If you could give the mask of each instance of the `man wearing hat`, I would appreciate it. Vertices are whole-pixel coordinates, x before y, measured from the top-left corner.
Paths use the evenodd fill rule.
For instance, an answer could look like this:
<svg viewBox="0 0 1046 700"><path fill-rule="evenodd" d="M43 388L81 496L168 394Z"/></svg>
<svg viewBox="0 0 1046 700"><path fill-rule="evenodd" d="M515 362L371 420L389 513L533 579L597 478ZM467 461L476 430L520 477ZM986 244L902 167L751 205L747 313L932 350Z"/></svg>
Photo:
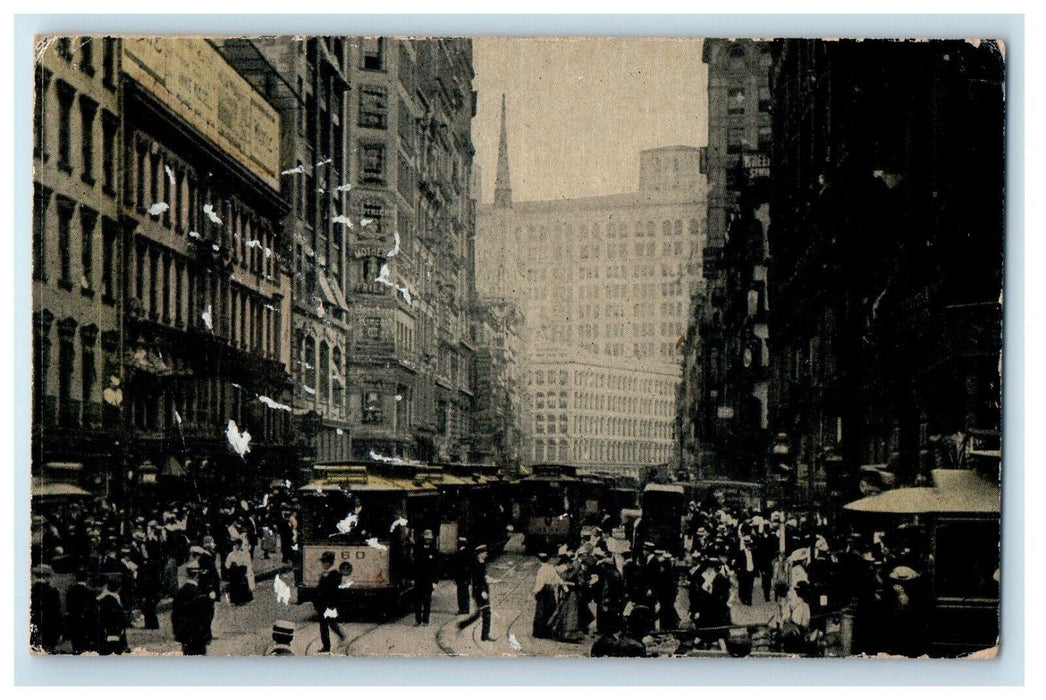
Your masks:
<svg viewBox="0 0 1046 700"><path fill-rule="evenodd" d="M197 565L200 570L199 584L201 589L211 596L212 600L219 601L221 594L221 579L216 556L217 548L213 537L208 535L203 538L203 546L195 550L197 558Z"/></svg>
<svg viewBox="0 0 1046 700"><path fill-rule="evenodd" d="M201 571L197 565L190 565L186 570L186 581L173 600L171 618L174 637L182 646L183 654L187 656L205 655L207 647L212 638L212 624L214 613L214 601L200 583Z"/></svg>
<svg viewBox="0 0 1046 700"><path fill-rule="evenodd" d="M73 654L80 654L89 651L94 651L97 634L95 627L98 619L97 610L97 592L88 585L89 573L82 567L76 571L76 579L74 583L66 592L66 636L71 641Z"/></svg>
<svg viewBox="0 0 1046 700"><path fill-rule="evenodd" d="M535 601L535 610L533 622L533 638L549 638L553 636L552 618L555 612L558 592L565 584L555 567L549 561L549 556L546 552L542 552L537 555L541 563L538 569L533 590Z"/></svg>
<svg viewBox="0 0 1046 700"><path fill-rule="evenodd" d="M274 624L272 630L272 639L274 643L269 647L265 653L266 656L295 656L291 646L293 641L295 630L295 623L283 620L277 620Z"/></svg>
<svg viewBox="0 0 1046 700"><path fill-rule="evenodd" d="M458 629L464 629L478 618L482 618L481 637L482 641L497 641L490 634L492 616L489 583L486 572L486 563L488 556L488 549L486 545L480 545L474 549L475 555L472 573L472 595L477 605L478 610L467 618L458 622Z"/></svg>
<svg viewBox="0 0 1046 700"><path fill-rule="evenodd" d="M472 554L469 548L467 538L459 537L457 542L458 548L454 558L454 572L457 591L458 615L468 615L470 611L470 584L472 564Z"/></svg>
<svg viewBox="0 0 1046 700"><path fill-rule="evenodd" d="M327 653L331 652L330 639L330 631L333 630L340 640L344 640L345 636L338 623L338 615L339 591L342 581L342 575L339 569L335 564L336 556L333 551L324 551L321 556L321 562L326 569L321 575L317 585L316 597L314 601L314 606L319 616L321 647L318 653Z"/></svg>
<svg viewBox="0 0 1046 700"><path fill-rule="evenodd" d="M424 529L421 541L415 548L413 562L414 576L415 616L416 625L429 625L430 612L433 590L433 586L437 578L438 553L434 540L434 532L430 529Z"/></svg>
<svg viewBox="0 0 1046 700"><path fill-rule="evenodd" d="M126 634L127 618L120 596L122 580L118 574L110 574L102 591L97 598L99 626L98 650L100 655L121 654L129 650Z"/></svg>
<svg viewBox="0 0 1046 700"><path fill-rule="evenodd" d="M53 570L51 566L44 564L33 568L33 582L31 588L30 613L32 648L52 653L62 638L62 608L60 591L52 583Z"/></svg>

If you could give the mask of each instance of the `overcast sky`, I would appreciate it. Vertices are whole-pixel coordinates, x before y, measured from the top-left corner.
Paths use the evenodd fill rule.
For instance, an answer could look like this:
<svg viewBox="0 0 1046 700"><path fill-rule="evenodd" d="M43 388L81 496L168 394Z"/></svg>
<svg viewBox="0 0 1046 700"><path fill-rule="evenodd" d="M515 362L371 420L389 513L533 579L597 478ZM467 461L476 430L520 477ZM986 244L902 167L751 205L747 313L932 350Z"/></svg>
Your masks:
<svg viewBox="0 0 1046 700"><path fill-rule="evenodd" d="M636 191L638 180L638 154L641 149L671 145L705 146L707 135L706 67L701 60L701 39L582 39L480 38L474 39L475 89L479 92L477 114L473 121L473 139L477 152L476 161L482 169L482 202L493 202L497 158L501 94L505 92L508 109L508 132L512 190L514 201L538 200Z"/></svg>

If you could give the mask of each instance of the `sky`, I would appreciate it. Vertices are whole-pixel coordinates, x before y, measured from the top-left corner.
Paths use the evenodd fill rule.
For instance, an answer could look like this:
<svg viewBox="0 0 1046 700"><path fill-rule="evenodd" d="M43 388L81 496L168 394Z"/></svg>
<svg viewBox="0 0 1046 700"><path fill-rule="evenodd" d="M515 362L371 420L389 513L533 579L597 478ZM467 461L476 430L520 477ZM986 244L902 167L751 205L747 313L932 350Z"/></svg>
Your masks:
<svg viewBox="0 0 1046 700"><path fill-rule="evenodd" d="M701 39L585 39L481 37L474 39L475 89L478 93L478 108L472 127L477 162L482 170L481 201L492 202L496 174L501 96L506 95L510 169L514 202L630 192L637 190L641 149L672 145L704 146L707 139L706 67L701 60Z"/></svg>

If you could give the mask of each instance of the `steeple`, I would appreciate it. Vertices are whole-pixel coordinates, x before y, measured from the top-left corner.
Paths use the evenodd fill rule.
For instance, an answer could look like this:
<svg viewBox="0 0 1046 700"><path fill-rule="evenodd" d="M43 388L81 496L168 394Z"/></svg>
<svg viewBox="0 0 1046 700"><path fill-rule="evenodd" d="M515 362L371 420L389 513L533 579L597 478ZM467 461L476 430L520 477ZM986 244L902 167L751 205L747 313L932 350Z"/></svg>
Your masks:
<svg viewBox="0 0 1046 700"><path fill-rule="evenodd" d="M512 208L512 200L508 154L506 118L506 106L505 97L503 93L502 98L501 122L497 172L495 186L495 192L494 207L499 208Z"/></svg>

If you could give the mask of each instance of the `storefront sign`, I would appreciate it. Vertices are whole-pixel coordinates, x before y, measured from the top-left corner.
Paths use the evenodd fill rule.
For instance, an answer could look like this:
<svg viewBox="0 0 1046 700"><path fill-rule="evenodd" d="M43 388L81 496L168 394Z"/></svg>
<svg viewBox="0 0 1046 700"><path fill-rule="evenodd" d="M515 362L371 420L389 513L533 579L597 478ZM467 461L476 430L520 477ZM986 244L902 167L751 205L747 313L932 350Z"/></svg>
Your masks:
<svg viewBox="0 0 1046 700"><path fill-rule="evenodd" d="M279 115L224 59L205 39L185 37L123 38L123 71L141 85L223 151L228 153L275 189L279 189Z"/></svg>

